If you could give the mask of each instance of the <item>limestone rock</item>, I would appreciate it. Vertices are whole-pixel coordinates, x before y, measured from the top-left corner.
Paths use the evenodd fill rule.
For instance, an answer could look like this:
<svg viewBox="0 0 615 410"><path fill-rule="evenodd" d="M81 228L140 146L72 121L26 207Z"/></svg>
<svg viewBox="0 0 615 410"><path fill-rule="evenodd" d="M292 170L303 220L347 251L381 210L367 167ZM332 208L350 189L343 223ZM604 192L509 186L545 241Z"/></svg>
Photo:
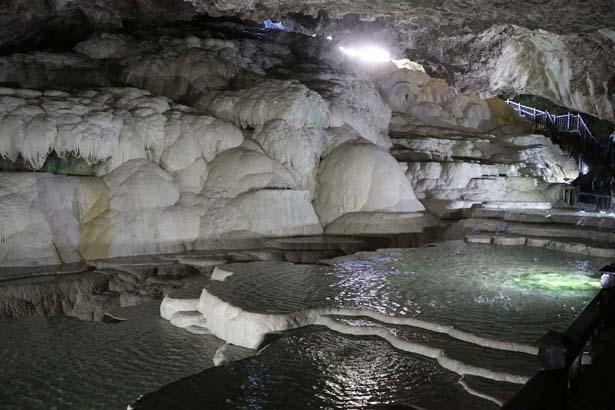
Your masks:
<svg viewBox="0 0 615 410"><path fill-rule="evenodd" d="M304 191L284 190L260 190L243 194L233 200L232 205L242 213L248 220L250 230L264 236L294 236L323 234L322 228L310 201L308 193Z"/></svg>
<svg viewBox="0 0 615 410"><path fill-rule="evenodd" d="M141 55L132 58L122 76L127 83L140 88L147 89L157 94L163 95L176 100L186 95L191 88L202 92L211 89L217 90L225 87L231 79L239 74L240 68L232 62L220 57L219 52L193 48L182 54L170 50L166 52Z"/></svg>
<svg viewBox="0 0 615 410"><path fill-rule="evenodd" d="M496 94L529 94L538 95L567 107L613 121L615 120L615 86L606 73L615 70L613 40L609 41L598 32L588 33L582 36L572 35L561 35L541 30L533 31L518 27L514 27L513 35L509 35L503 45L501 54L490 77L490 91ZM584 49L587 58L580 57L573 51ZM594 56L600 56L601 63L587 60Z"/></svg>
<svg viewBox="0 0 615 410"><path fill-rule="evenodd" d="M6 214L1 227L5 239L0 247L4 253L4 257L0 261L0 265L16 265L33 264L38 265L75 262L81 259L78 250L80 239L80 225L86 223L107 209L107 189L102 181L91 177L70 177L39 173L0 173L0 207L9 213L14 213L12 219Z"/></svg>
<svg viewBox="0 0 615 410"><path fill-rule="evenodd" d="M168 208L154 208L121 212L113 210L107 211L83 226L79 251L85 259L97 259L121 256L131 256L148 254L181 252L190 249L199 236L200 219L199 213L194 210L182 207L172 207Z"/></svg>
<svg viewBox="0 0 615 410"><path fill-rule="evenodd" d="M271 43L265 40L257 41L246 39L232 41L209 37L199 37L191 35L183 38L175 38L163 37L153 42L143 42L137 46L145 51L121 61L125 67L120 77L130 84L176 100L183 97L197 97L212 90L221 90L227 88L230 82L248 76L263 76L266 70L280 63L291 51L279 44Z"/></svg>
<svg viewBox="0 0 615 410"><path fill-rule="evenodd" d="M197 158L187 167L173 174L174 179L174 183L179 191L180 192L200 193L203 189L209 172L209 168L206 161L202 158Z"/></svg>
<svg viewBox="0 0 615 410"><path fill-rule="evenodd" d="M431 215L420 212L407 213L377 212L356 212L345 214L327 225L325 232L329 235L370 235L389 234L412 233L419 233L423 232L425 228L438 226L439 220Z"/></svg>
<svg viewBox="0 0 615 410"><path fill-rule="evenodd" d="M376 89L374 82L349 78L344 78L324 87L326 91L320 91L324 99L330 103L330 127L341 127L348 125L364 138L369 141L385 149L389 149L391 144L388 138L388 129L391 116L391 109Z"/></svg>
<svg viewBox="0 0 615 410"><path fill-rule="evenodd" d="M408 164L407 174L411 184L417 197L422 198L428 197L435 198L446 199L448 192L465 188L472 179L483 177L483 168L479 163L459 162L413 162Z"/></svg>
<svg viewBox="0 0 615 410"><path fill-rule="evenodd" d="M406 129L414 124L474 131L482 133L492 132L501 129L504 125L522 127L524 122L508 107L500 99L484 100L474 94L459 94L443 80L432 78L423 71L402 69L380 80L380 91L393 110L397 113L397 128L403 124Z"/></svg>
<svg viewBox="0 0 615 410"><path fill-rule="evenodd" d="M206 208L201 219L201 228L200 239L241 238L314 235L318 235L324 232L312 205L309 200L309 193L305 191L263 189L244 193L230 200L215 201Z"/></svg>
<svg viewBox="0 0 615 410"><path fill-rule="evenodd" d="M508 201L531 202L537 202L541 203L545 202L545 198L537 182L534 178L517 177L511 178L478 178L472 179L461 195L461 199L468 201Z"/></svg>
<svg viewBox="0 0 615 410"><path fill-rule="evenodd" d="M52 265L62 263L53 244L53 238L50 225L41 212L33 207L27 199L15 194L0 196L0 264L4 266L14 266L47 264Z"/></svg>
<svg viewBox="0 0 615 410"><path fill-rule="evenodd" d="M101 34L92 36L88 39L77 44L74 48L75 51L94 59L121 58L135 51L130 37L124 35L118 34L101 33Z"/></svg>
<svg viewBox="0 0 615 410"><path fill-rule="evenodd" d="M292 128L284 121L279 120L270 122L253 136L267 155L276 160L286 167L294 178L298 187L313 192L316 184L316 172L324 146L325 139L323 130L316 128Z"/></svg>
<svg viewBox="0 0 615 410"><path fill-rule="evenodd" d="M194 106L198 109L205 111L216 117L232 122L243 128L262 126L272 120L283 120L291 127L296 129L307 128L324 128L328 123L328 104L316 93L296 81L271 80L267 79L260 82L252 88L235 91L224 91L212 92L197 100Z"/></svg>
<svg viewBox="0 0 615 410"><path fill-rule="evenodd" d="M223 196L233 198L242 193L264 188L290 189L295 186L294 180L287 170L279 163L261 153L243 148L234 148L223 153L214 159L211 164L208 177L204 189L209 193L215 192Z"/></svg>
<svg viewBox="0 0 615 410"><path fill-rule="evenodd" d="M35 51L30 53L0 56L0 82L17 85L24 88L46 89L55 88L59 89L92 87L94 86L107 87L113 83L113 75L105 70L98 61L91 59L86 56L72 53L61 53L45 51Z"/></svg>
<svg viewBox="0 0 615 410"><path fill-rule="evenodd" d="M154 163L144 159L135 159L127 162L104 177L104 181L109 188L110 200L109 206L111 210L120 211L130 211L150 208L167 207L176 203L179 198L179 192L173 184L171 176Z"/></svg>
<svg viewBox="0 0 615 410"><path fill-rule="evenodd" d="M234 274L232 271L228 271L223 269L216 266L213 271L212 273L211 280L222 281L231 276Z"/></svg>
<svg viewBox="0 0 615 410"><path fill-rule="evenodd" d="M314 202L315 207L322 223L326 225L346 213L363 211L396 212L410 212L421 211L425 209L415 197L411 187L400 166L387 152L370 143L347 142L339 146L324 159L319 168L318 175L318 185Z"/></svg>

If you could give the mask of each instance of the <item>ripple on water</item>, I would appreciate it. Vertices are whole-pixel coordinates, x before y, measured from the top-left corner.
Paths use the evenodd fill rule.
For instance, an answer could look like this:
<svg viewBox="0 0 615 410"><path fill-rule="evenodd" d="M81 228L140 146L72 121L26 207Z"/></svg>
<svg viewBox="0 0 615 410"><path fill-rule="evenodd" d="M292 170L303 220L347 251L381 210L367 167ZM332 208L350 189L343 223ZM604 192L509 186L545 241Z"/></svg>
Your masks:
<svg viewBox="0 0 615 410"><path fill-rule="evenodd" d="M452 241L428 247L407 249L389 249L333 259L333 266L312 266L265 262L232 265L233 275L224 282L212 283L206 286L211 293L232 304L247 310L271 313L287 313L311 308L334 307L367 308L385 314L410 317L449 325L488 337L522 343L533 343L548 329L563 329L595 295L598 269L605 263L603 259L579 257L541 249L522 247L500 247Z"/></svg>
<svg viewBox="0 0 615 410"><path fill-rule="evenodd" d="M212 408L312 409L333 408L347 409L370 408L392 404L435 409L496 409L497 405L468 395L457 382L458 376L441 368L434 362L414 355L399 352L383 341L375 338L355 338L341 335L320 327L310 327L293 331L271 345L256 357L232 363L223 367L211 369L168 385L142 398L133 407L137 409L166 409L170 408L193 409Z"/></svg>
<svg viewBox="0 0 615 410"><path fill-rule="evenodd" d="M549 328L563 329L593 296L596 273L605 261L522 247L505 248L450 242L417 249L394 249L334 259L334 266L314 266L273 263L233 264L234 275L222 282L210 282L207 289L243 309L264 312L291 312L310 308L331 307L367 308L384 314L408 317L445 324L499 340L532 343ZM459 382L459 376L442 368L433 360L395 350L381 339L348 337L313 327L292 332L265 350L259 357L207 371L170 385L141 401L140 408L168 408L181 402L188 408L243 408L322 408L347 408L370 407L391 402L428 408L496 408L493 403L468 395ZM212 365L211 358L223 342L212 336L196 336L176 328L158 317L158 305L150 306L129 321L113 325L62 318L0 322L0 408L56 408L121 409L142 394ZM491 351L418 329L350 318L354 326L384 326L400 339L418 341L442 349L453 358L499 370L508 369L527 374L535 364L519 353ZM492 392L501 399L514 390L511 386L474 377L463 377L466 388Z"/></svg>
<svg viewBox="0 0 615 410"><path fill-rule="evenodd" d="M87 322L66 318L36 319L13 321L0 321L0 361L2 368L0 375L0 408L5 409L37 408L42 409L125 409L126 405L145 393L156 389L165 384L212 366L212 358L215 352L224 342L212 336L196 336L175 327L159 317L158 303L136 307L135 319L116 324L107 324L99 322Z"/></svg>

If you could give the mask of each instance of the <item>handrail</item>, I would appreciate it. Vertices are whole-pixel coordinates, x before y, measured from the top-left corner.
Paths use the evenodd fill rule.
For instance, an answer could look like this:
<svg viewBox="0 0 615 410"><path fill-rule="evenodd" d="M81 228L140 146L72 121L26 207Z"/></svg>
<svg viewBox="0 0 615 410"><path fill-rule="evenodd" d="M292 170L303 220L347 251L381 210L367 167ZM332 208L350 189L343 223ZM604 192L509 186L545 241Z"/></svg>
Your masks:
<svg viewBox="0 0 615 410"><path fill-rule="evenodd" d="M587 142L600 146L600 142L595 138L580 114L575 114L569 113L562 115L557 115L531 107L523 105L507 98L506 103L514 109L518 114L527 119L533 120L538 127L544 129L551 127L560 132L565 132L576 133L582 137Z"/></svg>
<svg viewBox="0 0 615 410"><path fill-rule="evenodd" d="M587 197L595 199L593 203L596 211L611 211L615 210L615 195L599 194L581 191L579 186L568 186L561 190L560 199L569 206L579 209L587 209L587 205L592 204L583 201L581 197Z"/></svg>
<svg viewBox="0 0 615 410"><path fill-rule="evenodd" d="M613 289L602 289L563 333L548 331L539 341L539 355L544 368L536 372L511 400L502 406L503 410L525 410L564 409L572 372L572 377L579 374L574 368L580 366L584 347L600 327L614 316L615 304L615 295Z"/></svg>

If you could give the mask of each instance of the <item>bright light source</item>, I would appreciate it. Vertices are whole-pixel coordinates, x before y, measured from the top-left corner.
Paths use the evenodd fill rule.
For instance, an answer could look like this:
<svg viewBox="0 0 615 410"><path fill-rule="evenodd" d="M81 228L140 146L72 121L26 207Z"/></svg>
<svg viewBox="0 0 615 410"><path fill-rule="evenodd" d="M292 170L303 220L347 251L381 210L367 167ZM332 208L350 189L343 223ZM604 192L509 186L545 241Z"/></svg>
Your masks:
<svg viewBox="0 0 615 410"><path fill-rule="evenodd" d="M333 39L331 35L327 35L326 38L326 40L331 41Z"/></svg>
<svg viewBox="0 0 615 410"><path fill-rule="evenodd" d="M391 61L391 57L388 51L376 46L349 47L347 48L340 45L340 51L349 57L357 59L364 62L371 63L378 63L387 62Z"/></svg>
<svg viewBox="0 0 615 410"><path fill-rule="evenodd" d="M588 174L590 170L589 166L585 163L583 163L581 169L581 173L584 175Z"/></svg>

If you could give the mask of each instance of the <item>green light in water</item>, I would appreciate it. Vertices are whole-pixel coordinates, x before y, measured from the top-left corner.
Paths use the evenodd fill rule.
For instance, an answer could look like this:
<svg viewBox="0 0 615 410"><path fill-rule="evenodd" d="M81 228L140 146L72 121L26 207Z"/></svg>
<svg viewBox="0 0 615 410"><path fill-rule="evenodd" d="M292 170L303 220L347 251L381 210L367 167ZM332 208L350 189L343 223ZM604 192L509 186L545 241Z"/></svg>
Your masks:
<svg viewBox="0 0 615 410"><path fill-rule="evenodd" d="M546 290L555 292L568 291L585 291L599 289L600 287L600 281L598 278L594 278L581 275L563 274L530 274L515 278L513 280L518 286L529 288Z"/></svg>

